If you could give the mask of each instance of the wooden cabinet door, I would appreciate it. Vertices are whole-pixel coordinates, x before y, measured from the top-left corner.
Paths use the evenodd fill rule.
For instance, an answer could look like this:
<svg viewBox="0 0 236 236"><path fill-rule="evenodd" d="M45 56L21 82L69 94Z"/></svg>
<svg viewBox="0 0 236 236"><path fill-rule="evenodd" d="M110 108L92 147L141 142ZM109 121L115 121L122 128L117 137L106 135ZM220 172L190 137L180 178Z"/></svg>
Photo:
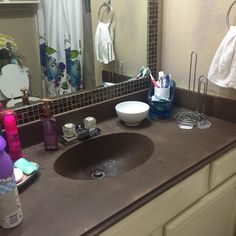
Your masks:
<svg viewBox="0 0 236 236"><path fill-rule="evenodd" d="M100 234L100 236L163 236L163 228L165 223L181 212L207 193L208 187L209 165L203 168L191 176L187 178L170 189L157 197L120 221L116 223L116 224Z"/></svg>
<svg viewBox="0 0 236 236"><path fill-rule="evenodd" d="M164 236L234 236L236 232L235 233L235 228L236 220L235 222L236 204L236 174L234 176L194 204L182 213L165 225L164 232Z"/></svg>
<svg viewBox="0 0 236 236"><path fill-rule="evenodd" d="M229 151L216 160L211 163L210 185L211 190L212 189L216 187L223 182L228 178L232 176L236 173L236 148L234 148Z"/></svg>

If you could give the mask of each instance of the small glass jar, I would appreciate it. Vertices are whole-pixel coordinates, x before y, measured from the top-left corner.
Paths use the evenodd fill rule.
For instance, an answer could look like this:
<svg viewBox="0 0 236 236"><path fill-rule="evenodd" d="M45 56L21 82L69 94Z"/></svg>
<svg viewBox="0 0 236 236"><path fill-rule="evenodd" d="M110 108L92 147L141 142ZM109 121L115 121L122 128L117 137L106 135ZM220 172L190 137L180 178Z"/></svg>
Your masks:
<svg viewBox="0 0 236 236"><path fill-rule="evenodd" d="M84 126L85 128L90 130L91 129L95 129L96 127L96 119L93 117L87 117L83 120Z"/></svg>
<svg viewBox="0 0 236 236"><path fill-rule="evenodd" d="M76 125L72 123L66 123L62 128L64 136L68 138L71 138L76 136Z"/></svg>

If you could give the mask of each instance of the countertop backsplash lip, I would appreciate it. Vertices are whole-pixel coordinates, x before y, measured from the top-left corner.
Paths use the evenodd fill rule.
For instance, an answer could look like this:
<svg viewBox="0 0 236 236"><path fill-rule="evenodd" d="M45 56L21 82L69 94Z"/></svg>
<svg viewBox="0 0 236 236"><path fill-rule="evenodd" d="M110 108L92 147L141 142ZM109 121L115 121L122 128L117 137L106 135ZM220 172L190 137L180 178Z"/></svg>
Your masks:
<svg viewBox="0 0 236 236"><path fill-rule="evenodd" d="M115 88L106 91L106 95L101 95L98 89L92 91L86 92L79 94L61 98L62 99L55 99L52 108L52 112L55 116L59 116L67 113L68 112L75 111L97 105L103 104L112 100L118 99L141 92L146 91L150 84L149 78L146 78L145 81L136 81L139 85L138 87L133 86L133 87L126 86L126 82L118 85L122 87L121 92L113 93L114 90L119 91L119 89ZM206 113L207 115L216 117L236 123L236 111L234 108L236 104L236 100L220 97L212 95L207 95L206 104ZM27 124L31 124L32 122L40 120L42 113L42 104L35 104L35 105L18 109L16 109L18 124L19 126ZM187 90L182 88L176 87L176 94L174 102L177 106L186 107L187 95ZM195 109L196 105L197 95L195 94L191 94L191 108Z"/></svg>
<svg viewBox="0 0 236 236"><path fill-rule="evenodd" d="M81 92L76 94L72 94L65 96L57 98L52 98L52 115L59 115L64 113L68 111L75 110L97 104L117 98L130 94L144 90L148 88L150 83L150 78L145 78L143 79L138 79L121 83L118 83L112 86L105 88L98 88L91 90ZM17 115L17 119L18 125L26 124L39 120L42 114L42 103L37 103L37 104L26 106L19 108L14 109Z"/></svg>
<svg viewBox="0 0 236 236"><path fill-rule="evenodd" d="M228 98L221 97L210 94L208 94L206 98L206 115L215 117L236 123L236 108L235 110L236 104L236 100L235 100ZM188 90L183 88L178 88L177 86L176 91L175 104L178 106L182 107L186 107L188 103L188 98L187 100L188 94ZM197 99L197 94L192 92L190 93L191 99L190 109L196 109Z"/></svg>
<svg viewBox="0 0 236 236"><path fill-rule="evenodd" d="M112 90L108 90L106 99L97 100L92 96L99 96L99 90L84 92L80 94L63 97L60 99L55 99L52 108L52 112L55 117L63 115L67 113L79 110L93 106L103 104L112 100L118 99L141 92L145 91L149 88L150 83L149 79L145 79L147 82L139 81L140 83L144 82L142 86L139 87L139 89L129 90L129 92L125 91L118 94L109 95ZM231 121L236 123L236 110L233 108L236 104L236 100L220 97L212 95L207 95L206 106L206 114L212 116L220 118L226 120ZM17 114L18 122L19 127L29 124L29 125L40 120L42 113L42 104L36 104L20 108L15 110ZM174 104L181 107L186 107L187 95L187 90L182 88L176 87L176 94ZM87 97L83 95L88 93L92 93L88 96L90 97L90 102L84 103L80 101L76 104L72 105L74 102L74 97ZM191 93L192 102L191 107L193 109L195 108L196 104L197 95ZM123 86L124 84L119 86Z"/></svg>
<svg viewBox="0 0 236 236"><path fill-rule="evenodd" d="M115 111L115 105L119 102L129 100L134 100L147 101L147 88L144 89L109 99L110 100L102 101L97 103L74 109L69 110L59 114L55 114L57 122L57 126L58 134L61 134L62 130L61 129L64 123L72 122L76 122L77 124L81 124L83 119L87 116L93 116L97 119L98 123L112 117L116 116ZM32 121L28 123L19 125L19 132L23 148L42 142L41 133L41 124L40 117L36 120ZM213 97L211 95L210 99L214 99L214 105L217 108L211 108L210 115L214 117L222 118L231 122L236 122L236 111L232 111L232 107L236 105L236 101L228 100L223 100L230 103L223 104L221 98ZM184 107L187 95L187 90L176 88L176 97L174 103L177 107ZM226 117L219 117L220 109L225 111L220 115L226 115ZM208 109L212 103L208 102L206 107L206 111L208 114ZM26 138L32 136L32 129L35 134L33 138L30 139ZM233 113L235 115L231 115L229 120L229 114Z"/></svg>

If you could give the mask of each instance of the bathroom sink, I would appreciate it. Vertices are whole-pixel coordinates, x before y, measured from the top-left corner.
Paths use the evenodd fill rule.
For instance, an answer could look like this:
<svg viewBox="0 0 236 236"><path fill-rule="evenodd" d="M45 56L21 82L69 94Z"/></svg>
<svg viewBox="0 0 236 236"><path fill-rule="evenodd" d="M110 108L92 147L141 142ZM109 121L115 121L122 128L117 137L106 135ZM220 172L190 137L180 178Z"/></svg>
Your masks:
<svg viewBox="0 0 236 236"><path fill-rule="evenodd" d="M137 167L150 158L154 150L154 145L151 139L143 135L136 133L130 133L116 133L97 137L78 144L65 151L54 163L54 168L57 173L68 178L86 180L106 178L121 175Z"/></svg>

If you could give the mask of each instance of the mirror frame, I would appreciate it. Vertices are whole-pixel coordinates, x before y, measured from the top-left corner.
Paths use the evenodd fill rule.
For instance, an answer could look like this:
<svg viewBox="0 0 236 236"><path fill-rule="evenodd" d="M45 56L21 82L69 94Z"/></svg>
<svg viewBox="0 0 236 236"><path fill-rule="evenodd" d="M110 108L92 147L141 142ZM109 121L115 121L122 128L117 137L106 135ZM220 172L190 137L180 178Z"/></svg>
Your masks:
<svg viewBox="0 0 236 236"><path fill-rule="evenodd" d="M62 97L52 99L53 103L52 108L52 113L55 115L65 112L91 105L108 100L131 93L136 92L148 88L150 81L149 77L144 79L139 79L131 81L122 82L109 87L103 88L96 88L92 90L84 91L80 92L76 94L67 95ZM160 42L158 42L158 37L160 28L159 24L161 4L161 0L147 0L147 55L147 65L151 70L153 75L156 75L158 70L159 65L158 56L158 47ZM19 108L15 108L14 111L16 112L18 125L22 125L39 120L41 116L42 104L38 103Z"/></svg>

